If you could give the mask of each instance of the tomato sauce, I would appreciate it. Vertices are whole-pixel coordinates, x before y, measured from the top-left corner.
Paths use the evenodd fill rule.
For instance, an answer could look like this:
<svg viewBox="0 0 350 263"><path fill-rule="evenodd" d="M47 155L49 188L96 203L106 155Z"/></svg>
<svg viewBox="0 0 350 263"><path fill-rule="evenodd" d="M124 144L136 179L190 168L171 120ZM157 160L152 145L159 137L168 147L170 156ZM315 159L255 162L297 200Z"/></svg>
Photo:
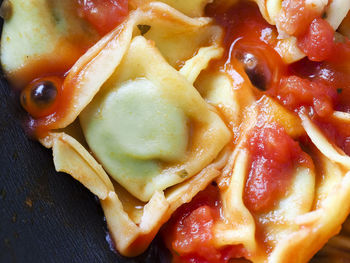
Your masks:
<svg viewBox="0 0 350 263"><path fill-rule="evenodd" d="M126 19L128 12L128 0L78 0L79 6L80 6L79 11L80 15L93 25L100 35L104 35L113 29Z"/></svg>
<svg viewBox="0 0 350 263"><path fill-rule="evenodd" d="M240 2L227 10L214 9L210 5L207 9L207 15L214 18L216 22L224 29L225 33L223 42L225 49L225 55L218 65L223 67L224 70L231 65L239 72L239 64L243 65L244 73L248 75L253 85L262 90L268 89L279 82L280 77L284 74L285 66L282 60L274 48L277 42L277 30L265 21L255 3L247 2ZM235 74L231 76L235 79Z"/></svg>
<svg viewBox="0 0 350 263"><path fill-rule="evenodd" d="M60 83L63 83L57 87L57 97L54 103L54 107L51 108L52 110L48 112L43 110L43 112L34 114L29 116L29 121L27 122L27 126L29 134L37 138L41 138L45 137L55 123L63 117L64 117L68 108L69 102L72 96L74 87L73 85L64 85L64 76L51 76L39 78L33 81L34 83L38 81L43 80L50 78L56 78L61 79ZM33 84L31 82L24 90L22 93L27 91L25 90ZM28 113L32 113L31 109L27 109ZM55 82L59 84L59 81Z"/></svg>
<svg viewBox="0 0 350 263"><path fill-rule="evenodd" d="M350 137L350 126L346 122L338 121L332 116L334 110L350 113L350 66L348 61L350 61L349 50L350 44L348 39L343 43L337 43L335 49L335 56L327 60L320 62L315 62L311 61L306 58L289 66L288 70L290 75L289 80L294 80L295 83L288 83L286 79L282 79L281 85L270 90L268 93L277 98L288 108L297 112L306 108L309 115L321 129L330 141L342 149L345 153L350 154L350 149L349 145Z"/></svg>
<svg viewBox="0 0 350 263"><path fill-rule="evenodd" d="M182 205L172 216L169 222L163 227L162 234L168 247L171 251L173 255L173 262L190 263L228 263L230 258L239 258L245 256L245 251L242 246L229 246L219 249L215 248L213 241L213 228L215 221L220 218L220 211L221 205L219 199L218 188L210 184L204 191L198 193L190 203Z"/></svg>
<svg viewBox="0 0 350 263"><path fill-rule="evenodd" d="M250 132L248 136L248 147L250 154L250 169L245 188L244 196L244 203L250 211L257 212L262 212L270 210L274 207L275 203L282 197L288 188L292 179L297 165L309 166L311 162L310 158L301 149L298 143L291 138L282 127L275 123L258 123Z"/></svg>

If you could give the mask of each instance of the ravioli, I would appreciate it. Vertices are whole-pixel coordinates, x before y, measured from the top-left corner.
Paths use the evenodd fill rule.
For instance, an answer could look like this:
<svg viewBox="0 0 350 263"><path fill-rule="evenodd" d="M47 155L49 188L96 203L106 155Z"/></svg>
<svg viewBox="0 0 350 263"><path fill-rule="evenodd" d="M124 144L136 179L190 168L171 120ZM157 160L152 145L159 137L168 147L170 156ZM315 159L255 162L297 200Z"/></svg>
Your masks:
<svg viewBox="0 0 350 263"><path fill-rule="evenodd" d="M172 253L174 262L195 262L199 260L224 263L233 261L306 263L331 239L313 261L322 263L322 255L332 260L333 245L340 251L347 247L348 221L340 237L334 237L350 212L350 164L349 63L350 59L349 20L350 4L346 0L320 1L273 0L263 1L210 0L186 1L146 1L132 0L128 2L129 13L125 20L104 36L98 36L90 20L103 18L103 8L93 1L89 4L81 3L94 16L87 19L76 11L77 4L70 1L53 2L40 0L30 1L12 0L13 16L6 19L2 39L1 61L7 77L22 90L21 103L28 112L29 127L42 145L52 149L55 168L72 176L98 197L106 218L108 229L118 251L125 256L135 256L144 252L161 228L167 245ZM310 39L319 55L315 57L302 44L306 30L311 30L314 21L327 32ZM120 12L121 4L116 0L107 3ZM23 27L23 19L35 16ZM332 57L322 56L328 52Z"/></svg>
<svg viewBox="0 0 350 263"><path fill-rule="evenodd" d="M148 201L156 190L163 190L196 174L213 160L228 141L230 136L227 129L219 117L209 109L191 84L174 69L165 64L149 43L140 35L134 38L131 43L128 51L119 67L106 83L101 88L101 92L96 95L93 100L84 110L80 116L83 131L91 149L109 173L115 179L136 197L143 201ZM192 140L188 140L191 128ZM149 68L150 61L153 66Z"/></svg>

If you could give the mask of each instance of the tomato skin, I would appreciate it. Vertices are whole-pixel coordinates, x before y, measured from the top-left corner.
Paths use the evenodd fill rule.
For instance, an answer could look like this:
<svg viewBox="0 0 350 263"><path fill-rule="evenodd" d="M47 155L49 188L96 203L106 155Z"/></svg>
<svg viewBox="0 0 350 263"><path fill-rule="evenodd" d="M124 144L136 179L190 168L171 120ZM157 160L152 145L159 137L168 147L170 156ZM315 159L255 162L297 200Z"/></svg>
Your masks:
<svg viewBox="0 0 350 263"><path fill-rule="evenodd" d="M333 54L335 48L334 37L334 30L327 21L320 18L315 18L312 22L305 34L301 35L298 39L298 47L307 55L310 60L315 61L322 61L331 58Z"/></svg>
<svg viewBox="0 0 350 263"><path fill-rule="evenodd" d="M80 6L79 13L83 17L93 25L100 35L104 35L113 29L117 26L124 21L128 14L128 0L77 0Z"/></svg>
<svg viewBox="0 0 350 263"><path fill-rule="evenodd" d="M248 209L253 212L262 212L267 211L272 208L275 204L283 195L286 191L291 181L294 169L296 164L309 164L309 158L302 151L298 143L291 138L282 127L275 123L264 123L258 125L251 130L248 141L248 147L251 157L251 161L250 169L243 196L244 202Z"/></svg>

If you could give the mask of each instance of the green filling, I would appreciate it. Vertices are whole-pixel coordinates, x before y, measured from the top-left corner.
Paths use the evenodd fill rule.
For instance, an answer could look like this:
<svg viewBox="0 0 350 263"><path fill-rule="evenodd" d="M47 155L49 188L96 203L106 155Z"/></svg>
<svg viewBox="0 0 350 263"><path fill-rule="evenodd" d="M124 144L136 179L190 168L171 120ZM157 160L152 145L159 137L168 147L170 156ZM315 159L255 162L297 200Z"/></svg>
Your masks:
<svg viewBox="0 0 350 263"><path fill-rule="evenodd" d="M166 99L161 96L161 91L158 87L148 80L144 79L138 79L125 82L120 85L109 90L107 94L95 98L93 103L89 105L87 109L81 114L81 122L86 139L90 147L107 170L111 175L117 178L140 176L156 176L161 172L160 161L167 162L171 162L180 161L185 157L188 139L187 119L183 111L177 107L169 103Z"/></svg>

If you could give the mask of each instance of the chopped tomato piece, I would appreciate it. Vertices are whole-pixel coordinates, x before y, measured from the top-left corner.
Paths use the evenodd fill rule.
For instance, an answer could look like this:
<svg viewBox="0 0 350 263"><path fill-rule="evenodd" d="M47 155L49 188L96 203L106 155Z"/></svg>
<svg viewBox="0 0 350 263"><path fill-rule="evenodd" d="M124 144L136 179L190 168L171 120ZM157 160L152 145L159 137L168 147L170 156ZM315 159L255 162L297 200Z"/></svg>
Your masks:
<svg viewBox="0 0 350 263"><path fill-rule="evenodd" d="M315 61L322 61L330 58L333 53L335 48L334 37L334 30L328 22L320 18L315 18L312 22L305 34L301 35L298 39L298 47L307 55L310 60Z"/></svg>
<svg viewBox="0 0 350 263"><path fill-rule="evenodd" d="M91 23L102 36L107 33L124 21L128 14L128 0L78 0L80 7L79 11L81 16Z"/></svg>
<svg viewBox="0 0 350 263"><path fill-rule="evenodd" d="M281 101L283 105L284 105L291 110L298 111L302 107L312 107L319 116L327 116L331 114L333 110L333 105L336 100L337 96L337 92L332 85L326 85L323 81L319 80L311 81L307 79L301 78L297 76L290 76L282 78L280 86L273 89L269 90L269 93Z"/></svg>
<svg viewBox="0 0 350 263"><path fill-rule="evenodd" d="M210 206L201 206L193 211L186 217L183 218L179 223L176 229L175 239L173 243L173 249L181 255L185 254L189 254L195 252L198 256L206 258L211 261L219 259L221 255L217 253L216 249L212 246L211 241L213 237L212 234L212 229L214 222L214 220Z"/></svg>
<svg viewBox="0 0 350 263"><path fill-rule="evenodd" d="M298 143L291 138L282 127L275 123L265 123L263 124L258 124L251 132L249 136L248 145L251 157L251 168L246 183L244 195L244 203L250 211L257 212L266 211L274 206L278 200L282 197L291 181L296 164L309 164L309 158L301 149Z"/></svg>
<svg viewBox="0 0 350 263"><path fill-rule="evenodd" d="M230 258L238 258L243 256L245 251L242 246L229 246L219 249L215 248L213 241L213 226L219 215L220 204L218 200L218 191L215 186L209 185L207 189L197 194L191 202L180 207L173 215L171 219L164 228L162 232L168 246L172 252L173 256L173 262L190 263L228 263Z"/></svg>

